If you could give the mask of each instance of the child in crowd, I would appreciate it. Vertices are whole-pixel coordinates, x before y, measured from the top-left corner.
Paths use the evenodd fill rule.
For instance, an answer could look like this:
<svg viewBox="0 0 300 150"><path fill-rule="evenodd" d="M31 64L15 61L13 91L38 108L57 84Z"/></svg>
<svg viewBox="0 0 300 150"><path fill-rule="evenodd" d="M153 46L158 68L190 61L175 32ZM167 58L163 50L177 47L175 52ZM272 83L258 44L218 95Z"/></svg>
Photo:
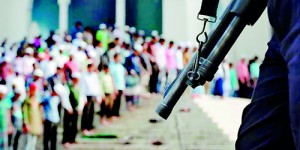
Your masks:
<svg viewBox="0 0 300 150"><path fill-rule="evenodd" d="M42 134L43 131L42 108L40 104L41 101L37 95L37 86L35 83L31 83L29 86L29 91L28 96L24 102L23 106L24 124L24 133L25 131L27 141L25 145L25 150L35 150L36 148L37 140L38 136Z"/></svg>
<svg viewBox="0 0 300 150"><path fill-rule="evenodd" d="M102 84L103 91L105 95L105 101L101 103L101 112L100 110L101 122L104 126L105 125L109 124L109 121L111 121L115 119L115 117L113 117L113 109L115 97L115 91L114 82L111 74L110 74L108 65L104 65L103 68L103 72L100 73L100 80Z"/></svg>
<svg viewBox="0 0 300 150"><path fill-rule="evenodd" d="M1 150L5 149L4 150L8 148L8 133L11 132L10 114L9 112L10 106L9 101L10 100L6 99L6 95L8 91L7 87L4 85L0 85L0 148Z"/></svg>

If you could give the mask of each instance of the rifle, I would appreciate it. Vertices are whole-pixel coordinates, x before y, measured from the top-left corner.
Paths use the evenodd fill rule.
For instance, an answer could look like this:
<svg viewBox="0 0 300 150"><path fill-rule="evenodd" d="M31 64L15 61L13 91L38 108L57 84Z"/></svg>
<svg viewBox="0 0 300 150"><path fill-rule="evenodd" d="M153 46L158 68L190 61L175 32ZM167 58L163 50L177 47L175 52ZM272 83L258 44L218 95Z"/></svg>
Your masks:
<svg viewBox="0 0 300 150"><path fill-rule="evenodd" d="M208 36L204 30L198 35L197 39L199 45L198 52L195 52L192 57L187 66L186 66L172 83L171 85L166 88L163 99L157 107L156 111L162 118L167 119L171 113L174 107L185 90L189 86L194 88L200 85L204 85L206 81L211 81L217 71L219 66L243 30L247 25L253 26L261 15L265 9L267 5L268 0L232 0L224 12L219 22ZM216 19L213 21L208 18L211 17L216 18L216 11L218 3L218 0L203 0L201 9L197 18L204 21L204 29L207 22L215 22ZM205 40L203 41L198 40L198 39L204 32ZM206 17L199 18L202 16L210 16Z"/></svg>

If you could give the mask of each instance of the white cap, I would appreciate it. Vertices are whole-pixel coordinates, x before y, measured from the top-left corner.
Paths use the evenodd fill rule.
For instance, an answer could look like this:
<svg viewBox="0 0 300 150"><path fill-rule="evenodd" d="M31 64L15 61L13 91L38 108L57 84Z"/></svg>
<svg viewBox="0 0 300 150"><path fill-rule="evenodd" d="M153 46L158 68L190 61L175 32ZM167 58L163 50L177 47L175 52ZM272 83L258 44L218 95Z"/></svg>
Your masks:
<svg viewBox="0 0 300 150"><path fill-rule="evenodd" d="M148 42L146 43L151 42L152 38L150 37L146 37L145 42Z"/></svg>
<svg viewBox="0 0 300 150"><path fill-rule="evenodd" d="M130 29L130 28L127 24L124 29L126 32L131 30Z"/></svg>
<svg viewBox="0 0 300 150"><path fill-rule="evenodd" d="M64 45L59 45L59 50L65 50L66 48L66 46Z"/></svg>
<svg viewBox="0 0 300 150"><path fill-rule="evenodd" d="M103 30L107 29L107 28L106 24L102 23L99 25L99 29Z"/></svg>
<svg viewBox="0 0 300 150"><path fill-rule="evenodd" d="M151 33L151 35L155 37L159 35L157 34L159 34L157 30L153 30Z"/></svg>
<svg viewBox="0 0 300 150"><path fill-rule="evenodd" d="M57 34L54 34L52 38L55 42L62 42L62 38Z"/></svg>
<svg viewBox="0 0 300 150"><path fill-rule="evenodd" d="M142 52L143 50L143 46L142 48L141 44L135 43L133 49L138 52Z"/></svg>
<svg viewBox="0 0 300 150"><path fill-rule="evenodd" d="M46 55L44 52L42 52L38 54L38 56L40 59L44 59Z"/></svg>
<svg viewBox="0 0 300 150"><path fill-rule="evenodd" d="M83 41L81 41L79 45L79 47L82 47L80 48L86 49L87 47L87 43Z"/></svg>
<svg viewBox="0 0 300 150"><path fill-rule="evenodd" d="M114 25L115 29L119 29L121 27L119 25L115 24Z"/></svg>
<svg viewBox="0 0 300 150"><path fill-rule="evenodd" d="M14 92L18 94L22 94L22 91L19 86L16 86L14 90Z"/></svg>
<svg viewBox="0 0 300 150"><path fill-rule="evenodd" d="M83 34L80 32L79 31L76 35L76 38L81 39L83 38Z"/></svg>
<svg viewBox="0 0 300 150"><path fill-rule="evenodd" d="M34 49L30 47L28 47L25 49L25 53L29 54L33 54L34 53Z"/></svg>
<svg viewBox="0 0 300 150"><path fill-rule="evenodd" d="M0 85L0 93L5 94L7 94L8 90L8 88L4 85Z"/></svg>
<svg viewBox="0 0 300 150"><path fill-rule="evenodd" d="M44 75L43 71L40 69L36 69L33 73L33 75L39 77L43 77Z"/></svg>
<svg viewBox="0 0 300 150"><path fill-rule="evenodd" d="M65 38L70 41L72 40L72 36L69 35Z"/></svg>
<svg viewBox="0 0 300 150"><path fill-rule="evenodd" d="M130 33L135 33L136 32L136 28L135 27L131 27L130 29Z"/></svg>
<svg viewBox="0 0 300 150"><path fill-rule="evenodd" d="M145 35L145 31L143 30L139 30L138 33L140 36L144 36Z"/></svg>

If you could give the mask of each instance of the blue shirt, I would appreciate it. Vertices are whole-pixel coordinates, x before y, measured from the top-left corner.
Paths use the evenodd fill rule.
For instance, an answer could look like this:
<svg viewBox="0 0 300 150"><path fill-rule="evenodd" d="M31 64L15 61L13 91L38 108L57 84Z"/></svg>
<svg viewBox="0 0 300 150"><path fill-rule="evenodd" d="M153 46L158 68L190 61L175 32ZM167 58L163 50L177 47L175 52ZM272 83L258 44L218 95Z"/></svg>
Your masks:
<svg viewBox="0 0 300 150"><path fill-rule="evenodd" d="M45 119L53 123L58 123L60 119L58 108L58 106L60 102L60 98L57 96L51 96L46 98L45 98L43 102L44 106Z"/></svg>
<svg viewBox="0 0 300 150"><path fill-rule="evenodd" d="M115 82L115 87L116 85L117 90L124 90L125 88L125 73L126 69L125 68L122 64L113 62L109 65L111 75L112 75Z"/></svg>

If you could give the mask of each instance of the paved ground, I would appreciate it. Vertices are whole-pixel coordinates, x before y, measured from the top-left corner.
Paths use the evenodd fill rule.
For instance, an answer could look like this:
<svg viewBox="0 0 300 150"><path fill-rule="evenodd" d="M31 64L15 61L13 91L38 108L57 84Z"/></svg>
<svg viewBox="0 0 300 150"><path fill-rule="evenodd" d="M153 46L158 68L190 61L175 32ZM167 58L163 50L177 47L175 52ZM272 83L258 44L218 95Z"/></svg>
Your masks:
<svg viewBox="0 0 300 150"><path fill-rule="evenodd" d="M222 130L224 134L228 136L231 141L236 141L238 129L241 123L241 117L243 109L250 103L249 99L226 98L222 99L216 97L210 96L200 96L202 97L194 100L194 101L207 116Z"/></svg>
<svg viewBox="0 0 300 150"><path fill-rule="evenodd" d="M111 125L104 127L99 125L99 120L97 115L94 123L97 125L97 133L102 134L112 134L117 136L119 138L113 139L85 139L79 134L77 140L79 144L73 146L69 149L80 149L84 150L88 149L113 150L190 150L233 150L235 137L238 127L242 108L249 102L246 100L223 100L208 96L203 96L199 99L193 101L186 94L180 101L167 121L163 121L153 124L148 121L151 119L160 119L155 113L154 111L162 96L153 96L148 100L143 100L140 108L133 112L124 112L122 118ZM183 107L190 107L192 111L185 113L178 111ZM162 145L158 146L155 146L151 143L156 140L162 141ZM123 144L123 139L129 139L130 144ZM40 139L38 149L42 149L41 141ZM60 143L58 149L64 149ZM234 118L229 114L235 113ZM59 140L61 140L61 133L59 133ZM232 108L237 108L234 112Z"/></svg>

